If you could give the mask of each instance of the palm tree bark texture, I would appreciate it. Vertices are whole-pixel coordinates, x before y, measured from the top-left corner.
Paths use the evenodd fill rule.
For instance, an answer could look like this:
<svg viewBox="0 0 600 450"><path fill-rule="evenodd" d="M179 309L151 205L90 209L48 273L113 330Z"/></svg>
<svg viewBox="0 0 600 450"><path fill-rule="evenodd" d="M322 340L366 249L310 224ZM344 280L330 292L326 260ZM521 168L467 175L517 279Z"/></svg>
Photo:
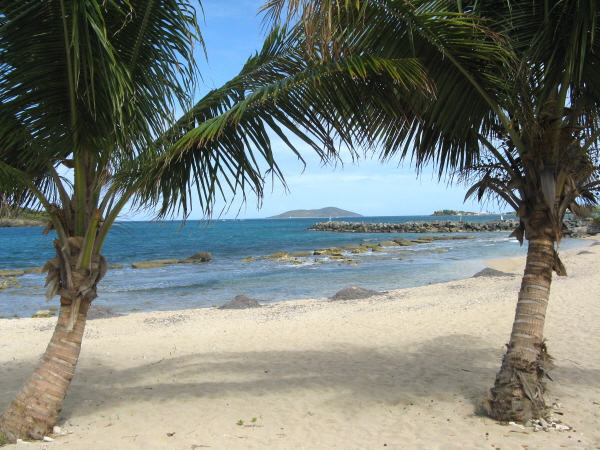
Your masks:
<svg viewBox="0 0 600 450"><path fill-rule="evenodd" d="M89 306L96 295L96 284L106 272L105 259L100 255L93 255L91 269L77 269L76 265L79 258L83 238L69 238L67 248L62 249L56 239L57 258L49 261L44 268L48 273L46 281L50 284L49 295L57 292L60 296L60 308L58 320L53 335L41 360L30 379L23 385L0 418L0 433L11 441L20 438L42 439L52 433L68 389L73 378L80 353ZM64 250L71 254L67 258Z"/></svg>
<svg viewBox="0 0 600 450"><path fill-rule="evenodd" d="M523 422L532 419L546 417L548 409L543 397L546 390L543 378L549 378L547 372L551 369L552 360L547 351L543 334L546 312L549 299L553 269L559 275L565 276L566 272L555 249L555 245L559 238L554 227L550 226L550 212L546 203L535 206L528 227L528 250L526 264L518 299L515 318L510 338L500 371L497 376L489 398L482 404L492 418L505 421L512 420Z"/></svg>

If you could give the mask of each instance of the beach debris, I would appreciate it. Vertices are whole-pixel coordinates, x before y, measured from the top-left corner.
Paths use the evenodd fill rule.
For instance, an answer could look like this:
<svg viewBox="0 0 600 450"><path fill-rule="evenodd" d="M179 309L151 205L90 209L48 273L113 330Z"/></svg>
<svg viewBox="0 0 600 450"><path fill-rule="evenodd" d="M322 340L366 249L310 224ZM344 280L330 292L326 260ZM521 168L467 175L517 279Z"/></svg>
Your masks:
<svg viewBox="0 0 600 450"><path fill-rule="evenodd" d="M243 259L242 258L242 262L254 262L255 260L252 256L248 256L250 257L247 257Z"/></svg>
<svg viewBox="0 0 600 450"><path fill-rule="evenodd" d="M533 432L542 431L542 430L547 432L552 431L568 431L572 429L572 427L561 423L560 420L555 420L551 416L548 421L543 418L536 420L529 420L523 425L527 428L533 428ZM511 426L514 422L510 422Z"/></svg>
<svg viewBox="0 0 600 450"><path fill-rule="evenodd" d="M55 313L54 311L46 310L38 310L35 314L30 317L35 318L52 318Z"/></svg>
<svg viewBox="0 0 600 450"><path fill-rule="evenodd" d="M102 319L116 317L123 315L115 312L110 308L99 305L90 305L87 315L88 320Z"/></svg>
<svg viewBox="0 0 600 450"><path fill-rule="evenodd" d="M514 274L500 271L490 268L485 268L479 272L474 275L473 278L478 277L499 277L514 276Z"/></svg>
<svg viewBox="0 0 600 450"><path fill-rule="evenodd" d="M45 442L53 442L54 440L54 439L48 436L44 436L42 440Z"/></svg>
<svg viewBox="0 0 600 450"><path fill-rule="evenodd" d="M588 254L593 254L595 253L585 250L578 252L577 255Z"/></svg>
<svg viewBox="0 0 600 450"><path fill-rule="evenodd" d="M227 303L219 307L218 309L243 309L256 308L260 308L261 306L256 299L250 298L243 294L238 294L234 299Z"/></svg>
<svg viewBox="0 0 600 450"><path fill-rule="evenodd" d="M525 430L525 426L521 425L511 421L510 423L509 421L509 425L510 425L514 426L523 430Z"/></svg>
<svg viewBox="0 0 600 450"><path fill-rule="evenodd" d="M187 322L189 320L189 316L184 314L176 314L166 317L153 317L145 319L143 322L147 324L158 325L173 325L179 323Z"/></svg>
<svg viewBox="0 0 600 450"><path fill-rule="evenodd" d="M348 300L365 299L376 295L380 295L382 293L375 291L362 288L355 286L350 286L337 292L334 296L330 297L330 300Z"/></svg>
<svg viewBox="0 0 600 450"><path fill-rule="evenodd" d="M210 261L212 260L212 256L210 252L201 252L193 255L185 259L178 261L180 263L197 263Z"/></svg>
<svg viewBox="0 0 600 450"><path fill-rule="evenodd" d="M175 432L171 432L169 433L170 432L166 433L168 437L172 437L173 436L177 433Z"/></svg>

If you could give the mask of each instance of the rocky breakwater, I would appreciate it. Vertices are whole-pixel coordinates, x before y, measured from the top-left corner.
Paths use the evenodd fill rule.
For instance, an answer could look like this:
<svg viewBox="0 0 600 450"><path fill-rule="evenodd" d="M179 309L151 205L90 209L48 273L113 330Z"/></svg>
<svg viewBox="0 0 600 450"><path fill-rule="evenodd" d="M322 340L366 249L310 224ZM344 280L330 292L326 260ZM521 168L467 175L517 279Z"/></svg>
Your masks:
<svg viewBox="0 0 600 450"><path fill-rule="evenodd" d="M501 219L485 222L451 221L415 222L397 223L374 223L335 221L318 222L307 230L337 232L364 233L461 233L484 232L500 232L507 231L511 232L519 226L519 219L512 219L502 220ZM564 235L575 237L581 237L600 233L600 226L592 218L582 219L568 218L563 221L567 228Z"/></svg>
<svg viewBox="0 0 600 450"><path fill-rule="evenodd" d="M318 231L365 233L455 233L478 232L507 231L511 231L517 228L519 221L514 219L507 220L496 220L487 222L445 221L419 222L393 223L374 223L334 221L320 222L307 229L309 230Z"/></svg>

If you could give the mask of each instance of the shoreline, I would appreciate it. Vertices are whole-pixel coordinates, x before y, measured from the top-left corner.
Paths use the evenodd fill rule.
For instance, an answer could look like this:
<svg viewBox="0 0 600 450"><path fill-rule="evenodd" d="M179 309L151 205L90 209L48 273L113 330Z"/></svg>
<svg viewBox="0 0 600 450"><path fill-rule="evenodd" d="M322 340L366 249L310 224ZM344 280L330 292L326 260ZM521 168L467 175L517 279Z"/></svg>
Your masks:
<svg viewBox="0 0 600 450"><path fill-rule="evenodd" d="M364 300L331 301L325 298L274 303L257 309L237 310L200 309L142 313L88 322L80 362L57 425L72 433L43 444L46 449L166 448L185 449L202 446L217 448L373 448L385 445L390 448L487 448L493 445L502 449L593 448L600 444L597 424L600 410L600 338L597 323L600 318L600 287L596 281L600 245L560 253L571 277L554 277L546 324L546 338L556 363L548 401L558 404L559 419L576 430L535 434L531 428L506 427L477 414L477 402L492 386L512 325L521 276L473 278L392 291ZM4 409L24 379L31 374L52 333L53 319L0 320L0 386L0 409ZM491 264L505 264L507 260L490 260Z"/></svg>
<svg viewBox="0 0 600 450"><path fill-rule="evenodd" d="M232 300L237 294L243 294L257 299L264 304L271 304L302 299L318 298L322 295L333 295L338 291L351 285L357 285L361 287L379 291L405 289L409 287L416 287L434 283L441 283L457 280L476 275L487 266L503 272L518 274L523 274L523 265L514 267L495 266L496 259L489 260L477 258L462 261L466 266L440 277L440 271L428 280L422 272L416 284L413 279L408 280L402 276L402 271L394 274L390 272L389 276L396 277L396 282L378 283L369 283L368 279L355 275L359 278L348 278L342 283L336 282L335 289L331 287L318 285L308 294L295 296L278 292L273 297L273 290L266 287L267 294L261 295L255 286L247 288L226 289L209 295L205 293L198 296L185 291L186 286L172 288L170 293L164 294L173 298L169 309L169 303L155 297L160 289L150 291L149 296L139 297L140 290L117 292L102 292L95 304L104 310L110 308L120 315L127 315L131 313L158 311L179 311L195 308L210 308L214 306L219 306ZM38 267L28 269L0 270L0 294L3 290L10 296L4 299L0 296L0 319L28 318L38 314L48 314L48 308L51 304L39 303L40 293L44 292L43 285L44 275L35 275L35 279L31 278L31 274L38 274L42 269ZM19 303L24 311L10 308L11 303L26 295L25 288L36 295L31 298L40 304ZM389 250L390 256L381 260L385 263L396 258L407 260L411 264L413 256L409 253L402 253L402 246L397 249ZM146 263L150 267L156 267L160 270L164 270L177 260L153 260ZM302 259L296 258L290 257L278 257L282 255L270 255L261 259L268 263L281 262L285 265L289 260ZM347 260L336 257L327 264L342 265L352 258L359 259L353 255L349 255ZM422 259L435 258L438 250L428 251L423 246ZM578 246L585 246L587 241L594 238L573 239ZM350 248L360 248L356 246L346 245L338 249L334 248L324 250L342 250L350 253ZM122 264L108 267L111 268L123 268ZM520 257L510 257L509 260L518 260ZM143 274L147 271L140 269L138 273ZM461 238L467 238L472 236L457 236ZM402 270L406 271L406 266L402 266ZM427 268L435 266L427 264ZM385 280L392 280L387 276ZM445 258L451 260L456 258Z"/></svg>
<svg viewBox="0 0 600 450"><path fill-rule="evenodd" d="M0 219L0 228L7 228L30 227L43 227L47 225L47 222L42 220L24 219Z"/></svg>

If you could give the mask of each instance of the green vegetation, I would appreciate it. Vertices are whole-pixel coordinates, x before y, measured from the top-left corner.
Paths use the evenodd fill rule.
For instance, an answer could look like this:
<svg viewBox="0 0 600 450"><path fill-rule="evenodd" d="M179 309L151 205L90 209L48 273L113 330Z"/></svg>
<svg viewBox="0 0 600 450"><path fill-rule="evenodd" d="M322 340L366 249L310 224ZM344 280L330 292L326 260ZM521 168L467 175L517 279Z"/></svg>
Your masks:
<svg viewBox="0 0 600 450"><path fill-rule="evenodd" d="M272 136L278 136L301 161L301 156L287 136L294 135L324 163L335 160L339 145L349 148L371 145L373 135L357 133L350 116L367 114L384 100L369 95L369 86L356 81L395 84L402 91L427 89L423 71L412 61L388 62L362 55L340 63L325 60L315 63L309 56L321 50L309 44L301 27L274 27L261 50L246 61L239 75L218 89L210 91L193 106L191 100L199 78L193 48L204 48L192 0L138 0L97 2L73 0L0 0L0 47L2 54L0 77L0 203L45 209L56 233L56 258L49 262L47 301L62 293L61 311L71 319L60 331L72 331L76 323L83 330L86 312L108 267L101 249L114 222L125 207L155 211L157 219L189 215L194 201L205 216L210 216L216 202L251 192L261 204L266 174L285 182L273 155ZM36 415L35 420L21 412L33 410L17 396L0 418L0 425L9 436L41 439L44 425L49 433L60 410L69 383L53 398L33 386L45 382L32 377L22 389L39 394L23 396L31 404L45 404L46 418ZM69 360L78 361L81 342L73 340L63 344L65 333L57 333L57 343L48 347L42 372L73 371L74 367L54 367L68 362L52 356L53 349L67 347L71 353ZM333 104L328 100L351 88L357 89L359 96ZM67 169L72 170L72 183L60 176ZM173 111L186 111L178 121L172 116Z"/></svg>
<svg viewBox="0 0 600 450"><path fill-rule="evenodd" d="M240 426L244 425L244 421L240 419L241 420L239 420L235 423L239 426Z"/></svg>
<svg viewBox="0 0 600 450"><path fill-rule="evenodd" d="M433 213L432 216L444 216L463 215L477 215L477 213L471 212L452 210L448 210L444 209L446 210L438 210Z"/></svg>
<svg viewBox="0 0 600 450"><path fill-rule="evenodd" d="M33 220L38 220L49 221L49 214L45 211L39 211L28 208L22 207L16 207L12 208L8 207L1 208L0 206L0 218L14 219Z"/></svg>
<svg viewBox="0 0 600 450"><path fill-rule="evenodd" d="M547 1L471 0L460 1L430 0L397 1L271 0L264 8L271 23L299 23L309 35L306 40L319 43L318 58L341 63L349 57L366 56L387 61L413 60L425 73L434 89L415 89L407 94L384 81L370 84L369 96L386 100L385 108L373 108L367 116L356 110L342 118L354 124L357 132L372 136L381 161L410 157L419 170L435 164L439 175L468 185L467 198L499 200L518 212L521 223L513 235L522 243L529 239L527 265L511 338L486 409L494 419L522 421L545 416L548 410L544 402L545 379L549 366L543 335L544 321L553 269L561 276L567 273L555 249L562 236L563 220L567 209L578 215L581 205L597 205L600 182L598 139L600 135L600 87L597 69L600 65L600 20L596 0L551 0ZM344 99L361 98L361 79L354 89L338 91ZM337 96L331 103L344 103Z"/></svg>

